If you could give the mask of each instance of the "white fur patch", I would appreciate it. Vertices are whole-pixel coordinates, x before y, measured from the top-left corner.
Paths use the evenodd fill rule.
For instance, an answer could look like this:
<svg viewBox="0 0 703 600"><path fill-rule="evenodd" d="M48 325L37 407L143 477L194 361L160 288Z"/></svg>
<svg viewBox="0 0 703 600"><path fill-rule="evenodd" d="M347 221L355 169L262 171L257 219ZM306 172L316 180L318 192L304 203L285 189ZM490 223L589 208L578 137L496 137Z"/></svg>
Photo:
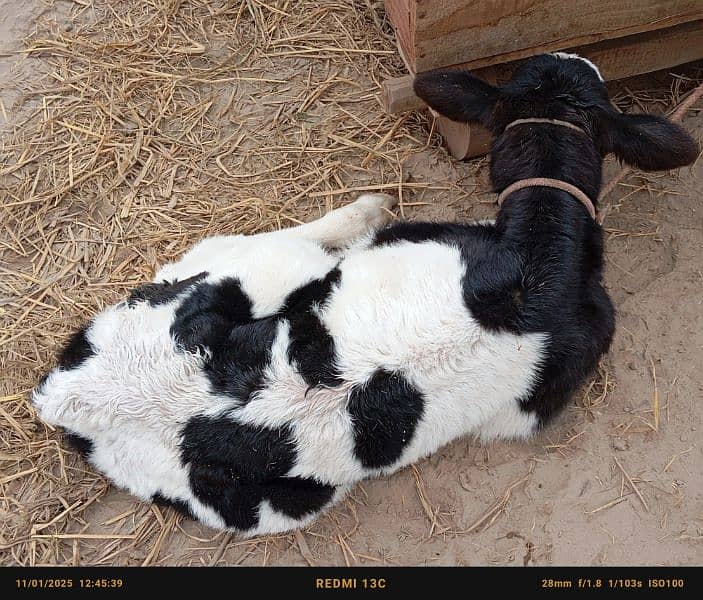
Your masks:
<svg viewBox="0 0 703 600"><path fill-rule="evenodd" d="M593 69L601 82L605 82L597 66L593 62L588 59L576 54L571 53L559 52L555 52L551 54L558 58L566 60L571 59L581 60Z"/></svg>

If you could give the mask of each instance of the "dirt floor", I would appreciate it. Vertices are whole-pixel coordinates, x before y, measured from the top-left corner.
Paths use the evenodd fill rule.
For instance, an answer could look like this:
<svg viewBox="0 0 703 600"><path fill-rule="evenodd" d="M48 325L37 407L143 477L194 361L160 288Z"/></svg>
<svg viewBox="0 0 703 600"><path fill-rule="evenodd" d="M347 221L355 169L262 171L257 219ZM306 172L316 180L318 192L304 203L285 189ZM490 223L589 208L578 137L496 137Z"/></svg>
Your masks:
<svg viewBox="0 0 703 600"><path fill-rule="evenodd" d="M92 1L0 0L0 373L0 564L228 565L694 565L703 563L703 310L703 210L703 161L674 173L629 175L608 197L614 208L607 218L607 285L618 310L618 334L598 373L558 421L531 443L499 443L483 447L468 439L455 442L432 457L389 478L364 482L341 504L302 533L241 540L144 504L113 488L61 444L61 435L38 422L26 397L71 330L202 237L217 232L250 232L291 226L353 199L361 189L382 189L401 196L400 216L414 220L466 220L494 215L494 197L487 193L487 159L461 163L448 157L425 114L385 115L380 104L380 81L403 72L380 1L250 0L219 2L200 0L126 0L118 4ZM701 64L612 85L613 97L623 110L669 111L703 76ZM703 137L703 115L699 104L682 121L700 142ZM606 179L619 167L609 158Z"/></svg>

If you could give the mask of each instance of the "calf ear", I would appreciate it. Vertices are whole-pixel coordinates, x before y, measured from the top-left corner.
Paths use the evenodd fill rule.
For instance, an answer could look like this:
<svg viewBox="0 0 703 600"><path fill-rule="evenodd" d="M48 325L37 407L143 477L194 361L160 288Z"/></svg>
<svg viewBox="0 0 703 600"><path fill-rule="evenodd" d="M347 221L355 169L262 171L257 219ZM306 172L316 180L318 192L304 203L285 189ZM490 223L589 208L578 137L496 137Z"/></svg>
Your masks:
<svg viewBox="0 0 703 600"><path fill-rule="evenodd" d="M647 171L667 170L687 165L695 160L699 152L698 146L692 137L681 127L663 117L649 114L622 114L609 111L605 116L600 136L601 150L603 154L612 152L622 161L637 168Z"/></svg>
<svg viewBox="0 0 703 600"><path fill-rule="evenodd" d="M465 71L447 70L438 70L425 73L416 77L413 85L416 95L426 102L430 107L449 119L460 122L477 122L487 125L496 102L500 95L498 89Z"/></svg>

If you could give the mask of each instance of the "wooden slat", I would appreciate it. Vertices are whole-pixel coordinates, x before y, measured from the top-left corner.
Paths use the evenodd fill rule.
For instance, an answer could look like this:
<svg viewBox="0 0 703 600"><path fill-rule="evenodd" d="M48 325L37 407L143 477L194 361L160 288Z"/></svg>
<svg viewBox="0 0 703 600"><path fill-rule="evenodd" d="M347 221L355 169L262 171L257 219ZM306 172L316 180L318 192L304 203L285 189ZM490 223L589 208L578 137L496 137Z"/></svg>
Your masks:
<svg viewBox="0 0 703 600"><path fill-rule="evenodd" d="M387 14L394 29L399 52L407 67L410 72L414 72L415 56L416 0L385 0L385 9Z"/></svg>
<svg viewBox="0 0 703 600"><path fill-rule="evenodd" d="M408 75L382 81L382 89L383 103L386 113L391 114L396 114L413 110L417 110L423 107L424 103L420 98L416 96L413 90L413 86L414 76Z"/></svg>
<svg viewBox="0 0 703 600"><path fill-rule="evenodd" d="M590 59L597 65L606 80L614 80L671 67L703 58L703 19L656 31L644 33L576 48L570 48L565 51L573 52ZM383 84L385 110L391 114L422 108L425 104L414 95L412 88L413 75L386 80ZM510 73L520 61L500 66L501 80L504 73ZM481 77L484 70L473 70L477 76ZM471 65L457 65L456 68L469 68Z"/></svg>
<svg viewBox="0 0 703 600"><path fill-rule="evenodd" d="M490 150L492 137L489 131L483 127L454 122L440 115L437 119L437 128L452 156L460 160L466 159L487 154Z"/></svg>
<svg viewBox="0 0 703 600"><path fill-rule="evenodd" d="M421 72L435 68L463 63L475 68L519 59L528 56L567 47L573 47L673 26L685 22L703 18L703 4L700 0L544 0L409 0L406 13L415 15L415 27L409 22L396 25L411 72Z"/></svg>
<svg viewBox="0 0 703 600"><path fill-rule="evenodd" d="M575 49L575 52L593 61L599 68L605 80L615 80L668 68L703 58L703 19L664 29L607 41Z"/></svg>

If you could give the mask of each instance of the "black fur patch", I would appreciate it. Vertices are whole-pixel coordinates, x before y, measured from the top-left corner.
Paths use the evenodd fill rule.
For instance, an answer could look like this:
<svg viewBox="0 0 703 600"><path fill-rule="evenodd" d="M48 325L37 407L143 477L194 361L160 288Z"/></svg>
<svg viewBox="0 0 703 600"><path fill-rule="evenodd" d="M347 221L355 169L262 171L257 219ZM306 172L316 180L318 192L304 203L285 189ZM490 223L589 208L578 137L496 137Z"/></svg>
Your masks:
<svg viewBox="0 0 703 600"><path fill-rule="evenodd" d="M249 401L253 393L262 388L265 369L270 361L270 351L276 335L278 323L274 318L254 320L252 314L252 302L243 291L239 280L228 278L216 284L200 284L183 302L177 310L170 334L182 348L191 352L208 350L208 355L204 363L204 370L214 390L228 395L243 403Z"/></svg>
<svg viewBox="0 0 703 600"><path fill-rule="evenodd" d="M365 385L353 389L350 395L347 409L352 418L354 430L355 454L365 468L378 468L391 465L399 459L406 446L410 443L417 425L424 411L424 399L421 393L416 389L400 374L378 370Z"/></svg>
<svg viewBox="0 0 703 600"><path fill-rule="evenodd" d="M273 429L246 425L226 416L212 417L198 416L190 419L183 432L183 439L181 445L183 463L206 465L223 480L229 479L244 483L264 483L283 476L292 468L295 458L295 450L290 431L287 427Z"/></svg>
<svg viewBox="0 0 703 600"><path fill-rule="evenodd" d="M311 478L291 477L286 477L277 480L267 485L264 492L264 498L269 501L273 509L295 519L300 519L318 511L325 507L332 499L336 489L334 486L322 484Z"/></svg>
<svg viewBox="0 0 703 600"><path fill-rule="evenodd" d="M151 501L155 504L162 507L168 507L172 508L181 514L192 519L195 519L189 508L187 503L181 500L175 500L167 497L158 492L152 496Z"/></svg>
<svg viewBox="0 0 703 600"><path fill-rule="evenodd" d="M242 289L239 280L232 278L226 278L216 284L204 283L199 284L177 309L170 331L173 338L186 350L195 351L220 346L229 334L232 327L252 322L252 302Z"/></svg>
<svg viewBox="0 0 703 600"><path fill-rule="evenodd" d="M513 250L497 244L487 244L478 239L464 238L460 244L462 258L465 268L462 284L464 301L473 316L484 328L494 331L508 331L517 334L522 332L522 314L527 295L523 283L523 268L521 256Z"/></svg>
<svg viewBox="0 0 703 600"><path fill-rule="evenodd" d="M222 340L214 341L209 345L211 353L210 358L205 361L204 369L214 390L228 395L244 403L248 402L254 393L263 388L265 371L271 359L271 348L275 339L278 327L278 321L274 319L265 319L232 327Z"/></svg>
<svg viewBox="0 0 703 600"><path fill-rule="evenodd" d="M152 306L158 306L172 301L177 298L180 294L188 290L198 282L207 277L208 272L202 272L198 274L186 279L171 282L165 281L161 283L151 283L140 286L134 289L130 294L127 300L128 305L132 306L140 302L146 301Z"/></svg>
<svg viewBox="0 0 703 600"><path fill-rule="evenodd" d="M461 225L450 223L398 222L376 232L372 242L372 247L383 246L401 242L408 242L419 243L427 241L441 241L447 238L453 234L460 234L466 231Z"/></svg>
<svg viewBox="0 0 703 600"><path fill-rule="evenodd" d="M84 459L88 459L93 450L93 441L69 430L64 431L64 437L65 441L81 455Z"/></svg>
<svg viewBox="0 0 703 600"><path fill-rule="evenodd" d="M58 362L58 366L65 370L73 369L78 367L89 358L95 354L95 352L87 337L87 331L90 326L90 322L74 333L64 348L59 356Z"/></svg>
<svg viewBox="0 0 703 600"><path fill-rule="evenodd" d="M307 384L312 387L320 385L333 387L343 382L336 373L334 368L335 356L334 341L323 324L314 312L314 307L323 304L329 295L334 285L339 281L341 274L335 267L324 279L315 280L296 290L289 295L280 314L288 319L290 324L290 342L288 350L289 359L296 367Z"/></svg>
<svg viewBox="0 0 703 600"><path fill-rule="evenodd" d="M522 410L536 412L540 424L544 425L565 406L576 389L597 366L600 358L609 349L615 329L615 311L611 301L600 282L600 270L586 285L582 298L573 298L570 312L563 309L556 311L548 326L543 326L551 333L547 352L540 366L537 384L530 395L521 401Z"/></svg>
<svg viewBox="0 0 703 600"><path fill-rule="evenodd" d="M543 425L562 408L608 348L614 331L614 312L612 304L602 286L602 232L575 198L565 192L542 188L529 188L513 194L506 199L495 225L500 237L499 253L488 256L487 269L473 270L467 253L467 273L464 288L467 305L483 325L516 333L545 333L547 338L546 352L538 369L535 388L521 403L525 410L535 412ZM514 79L501 89L506 101L499 103L491 121L495 131L502 131L507 123L519 118L540 117L566 120L582 127L592 138L559 126L532 124L511 128L493 142L491 160L491 178L495 190L500 191L515 181L535 177L549 177L572 183L596 201L601 183L601 156L605 123L613 111L605 87L584 61L560 59L546 55L529 60L515 72Z"/></svg>
<svg viewBox="0 0 703 600"><path fill-rule="evenodd" d="M227 526L244 531L257 527L258 521L258 509L262 500L268 500L275 509L296 519L317 512L332 498L334 487L321 484L311 479L285 477L295 463L296 450L289 427L274 428L251 427L224 416L212 418L201 416L190 419L183 431L181 446L182 463L189 466L189 480L194 493L201 501L214 509L223 519Z"/></svg>

